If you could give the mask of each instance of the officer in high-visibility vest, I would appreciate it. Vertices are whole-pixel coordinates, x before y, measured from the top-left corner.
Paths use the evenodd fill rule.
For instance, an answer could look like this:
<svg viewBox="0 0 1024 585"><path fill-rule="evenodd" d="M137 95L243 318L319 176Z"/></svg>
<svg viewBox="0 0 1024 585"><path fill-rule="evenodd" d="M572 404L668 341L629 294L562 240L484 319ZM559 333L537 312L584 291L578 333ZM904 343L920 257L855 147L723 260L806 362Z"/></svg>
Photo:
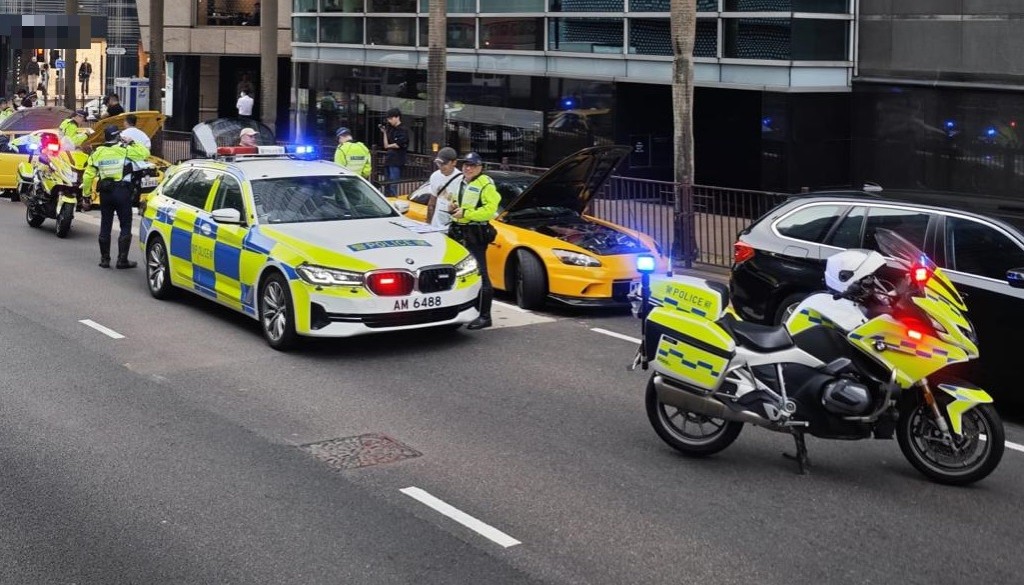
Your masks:
<svg viewBox="0 0 1024 585"><path fill-rule="evenodd" d="M349 129L341 126L336 132L338 144L334 158L335 163L356 173L367 179L371 176L371 154L368 148L362 143L354 140Z"/></svg>
<svg viewBox="0 0 1024 585"><path fill-rule="evenodd" d="M7 97L2 97L0 100L0 122L11 116L15 111Z"/></svg>
<svg viewBox="0 0 1024 585"><path fill-rule="evenodd" d="M80 127L84 124L87 113L83 110L77 110L73 116L61 122L58 128L62 135L68 138L76 147L82 144L89 135Z"/></svg>
<svg viewBox="0 0 1024 585"><path fill-rule="evenodd" d="M120 141L120 133L116 126L108 125L104 131L105 143L94 150L88 159L82 181L83 194L91 194L95 180L99 177L99 191L101 217L99 241L101 256L99 267L110 268L110 250L113 215L117 214L120 226L118 242L118 257L115 268L121 269L134 268L138 263L128 260L132 236L131 179L132 161L141 162L149 156L148 150L141 144L134 142L127 144Z"/></svg>
<svg viewBox="0 0 1024 585"><path fill-rule="evenodd" d="M479 317L467 325L467 329L474 330L492 326L491 310L493 291L487 270L486 251L494 236L494 228L488 224L497 214L501 197L492 179L482 172L482 160L479 154L471 152L464 158L462 167L463 179L456 201L452 202L450 209L452 223L449 229L450 235L466 247L476 260L482 281L479 305Z"/></svg>

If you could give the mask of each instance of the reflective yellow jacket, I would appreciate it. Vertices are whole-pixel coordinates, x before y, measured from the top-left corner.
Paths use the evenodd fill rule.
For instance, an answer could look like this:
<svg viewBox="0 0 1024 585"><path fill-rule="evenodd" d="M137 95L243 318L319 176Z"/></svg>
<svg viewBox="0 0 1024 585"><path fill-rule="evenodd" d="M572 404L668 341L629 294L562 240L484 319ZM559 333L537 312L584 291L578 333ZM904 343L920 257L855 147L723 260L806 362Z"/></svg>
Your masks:
<svg viewBox="0 0 1024 585"><path fill-rule="evenodd" d="M475 222L486 222L496 217L501 197L492 179L485 174L481 174L471 182L462 184L456 203L463 211L463 218L453 218L453 223L464 224Z"/></svg>
<svg viewBox="0 0 1024 585"><path fill-rule="evenodd" d="M93 192L94 182L97 178L119 181L125 178L125 168L129 161L143 161L148 157L149 153L145 146L135 143L129 145L119 144L104 144L96 148L88 158L82 181L82 193L89 194Z"/></svg>
<svg viewBox="0 0 1024 585"><path fill-rule="evenodd" d="M372 164L370 151L363 143L354 141L348 141L338 146L334 158L335 163L352 171L359 174L364 178L368 179L371 175L371 170Z"/></svg>

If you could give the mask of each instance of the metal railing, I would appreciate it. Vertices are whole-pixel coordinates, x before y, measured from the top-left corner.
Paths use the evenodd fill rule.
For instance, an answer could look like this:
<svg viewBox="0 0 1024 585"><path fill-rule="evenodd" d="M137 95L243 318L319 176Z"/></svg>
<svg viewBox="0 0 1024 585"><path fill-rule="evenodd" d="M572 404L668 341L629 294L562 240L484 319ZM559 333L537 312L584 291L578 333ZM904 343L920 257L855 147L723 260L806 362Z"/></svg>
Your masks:
<svg viewBox="0 0 1024 585"><path fill-rule="evenodd" d="M182 160L193 158L191 143L191 132L182 132L162 130L162 147L159 152L154 151L152 154L170 162L175 163Z"/></svg>

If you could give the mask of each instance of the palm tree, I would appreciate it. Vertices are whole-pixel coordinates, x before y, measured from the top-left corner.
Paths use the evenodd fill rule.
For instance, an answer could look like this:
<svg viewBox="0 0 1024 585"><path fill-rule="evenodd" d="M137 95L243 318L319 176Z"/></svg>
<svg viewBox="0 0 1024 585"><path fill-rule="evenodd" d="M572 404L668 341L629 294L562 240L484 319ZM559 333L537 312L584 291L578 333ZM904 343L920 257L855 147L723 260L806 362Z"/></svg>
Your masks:
<svg viewBox="0 0 1024 585"><path fill-rule="evenodd" d="M672 85L672 95L674 119L675 189L674 224L676 228L674 254L682 258L689 268L692 264L695 248L693 207L694 156L693 149L693 86L694 72L693 55L696 31L696 0L670 0L670 23L674 55Z"/></svg>
<svg viewBox="0 0 1024 585"><path fill-rule="evenodd" d="M65 86L64 106L69 109L78 110L75 97L75 90L77 83L76 58L76 47L74 42L70 42L65 52L64 88ZM79 7L78 0L65 0L66 12L69 16L77 16L79 12Z"/></svg>
<svg viewBox="0 0 1024 585"><path fill-rule="evenodd" d="M445 126L446 65L446 55L447 27L446 22L447 0L430 0L429 7L428 34L428 69L427 92L427 141L434 151L444 146Z"/></svg>
<svg viewBox="0 0 1024 585"><path fill-rule="evenodd" d="M149 75L151 110L160 110L162 92L164 85L164 0L151 0L150 7L150 35L149 58ZM152 138L151 151L163 156L162 128Z"/></svg>

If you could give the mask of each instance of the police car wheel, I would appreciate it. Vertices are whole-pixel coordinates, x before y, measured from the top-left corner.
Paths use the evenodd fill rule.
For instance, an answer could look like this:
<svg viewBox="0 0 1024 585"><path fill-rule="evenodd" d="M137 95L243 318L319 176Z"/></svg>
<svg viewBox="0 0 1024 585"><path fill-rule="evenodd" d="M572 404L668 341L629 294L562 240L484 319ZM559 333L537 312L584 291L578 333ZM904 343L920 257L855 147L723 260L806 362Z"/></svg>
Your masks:
<svg viewBox="0 0 1024 585"><path fill-rule="evenodd" d="M171 297L173 293L173 288L170 281L170 273L166 247L162 239L158 237L153 239L147 247L146 260L146 270L148 287L153 297L159 299L166 299Z"/></svg>
<svg viewBox="0 0 1024 585"><path fill-rule="evenodd" d="M278 350L284 351L294 347L297 341L297 336L294 323L294 312L287 282L278 272L267 277L261 288L259 298L259 313L261 326L264 336L271 347Z"/></svg>

